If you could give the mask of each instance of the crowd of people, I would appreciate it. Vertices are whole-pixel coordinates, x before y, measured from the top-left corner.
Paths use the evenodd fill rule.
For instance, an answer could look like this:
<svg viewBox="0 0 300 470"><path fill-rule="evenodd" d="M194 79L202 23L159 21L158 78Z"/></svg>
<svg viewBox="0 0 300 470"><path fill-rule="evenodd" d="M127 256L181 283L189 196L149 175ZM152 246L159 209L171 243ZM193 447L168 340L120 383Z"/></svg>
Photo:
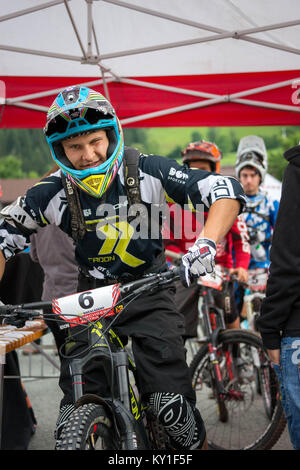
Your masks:
<svg viewBox="0 0 300 470"><path fill-rule="evenodd" d="M173 448L181 450L208 449L205 425L197 407L185 355L184 340L197 335L198 308L192 279L212 273L216 264L226 267L241 283L247 283L249 269L262 268L269 270L271 258L270 275L258 325L280 383L282 399L294 448L300 449L299 364L296 353L300 343L300 322L298 318L298 258L297 229L291 234L291 223L297 223L298 199L299 146L285 153L289 163L285 176L281 202L272 200L261 188L268 169L267 151L263 139L256 136L246 136L239 142L235 167L236 177L222 175L222 153L215 143L206 141L192 142L182 150L181 163L155 155L144 155L125 147L122 127L112 106L100 93L85 87L68 87L59 94L49 109L44 131L56 168L13 204L3 209L0 234L0 275L4 273L6 261L30 246L33 259L41 264L45 274L43 296L45 300L67 294L74 290L80 291L139 278L146 274L167 271L172 260L165 257L165 249L181 256L184 273L181 281L134 301L114 325L117 334L131 337L141 394L168 433ZM63 393L56 431L56 440L74 408L68 356L85 349L87 340L82 332L79 343L73 330L51 329L59 350L68 344L60 358L61 368L59 385ZM227 328L240 328L243 317L243 292L232 282L230 286L231 311L225 318ZM143 219L143 233L137 238L128 228L131 223L121 218L122 211L131 212L137 202L145 207L148 217ZM85 377L85 393L105 395L100 368L90 366ZM155 216L152 207L164 207L168 203L168 217ZM108 232L96 230L100 220L114 229ZM118 236L126 229L128 238L120 244ZM112 209L108 216L100 210L103 205ZM132 219L138 221L138 211ZM141 222L134 226L141 230Z"/></svg>

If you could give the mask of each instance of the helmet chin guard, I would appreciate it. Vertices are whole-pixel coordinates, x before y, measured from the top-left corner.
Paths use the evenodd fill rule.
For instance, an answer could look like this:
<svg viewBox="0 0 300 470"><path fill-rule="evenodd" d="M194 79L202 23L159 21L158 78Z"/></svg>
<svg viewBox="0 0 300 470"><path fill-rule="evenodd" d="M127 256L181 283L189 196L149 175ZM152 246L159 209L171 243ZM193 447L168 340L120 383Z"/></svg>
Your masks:
<svg viewBox="0 0 300 470"><path fill-rule="evenodd" d="M114 109L105 97L99 93L89 88L78 86L74 86L66 89L59 94L48 111L46 124L44 131L48 143L54 160L68 178L82 190L94 197L101 198L114 179L122 163L124 151L124 142L122 128ZM107 160L100 165L83 170L76 170L68 159L65 153L62 145L62 141L74 137L91 133L99 130L105 130L109 141L109 145L107 153Z"/></svg>

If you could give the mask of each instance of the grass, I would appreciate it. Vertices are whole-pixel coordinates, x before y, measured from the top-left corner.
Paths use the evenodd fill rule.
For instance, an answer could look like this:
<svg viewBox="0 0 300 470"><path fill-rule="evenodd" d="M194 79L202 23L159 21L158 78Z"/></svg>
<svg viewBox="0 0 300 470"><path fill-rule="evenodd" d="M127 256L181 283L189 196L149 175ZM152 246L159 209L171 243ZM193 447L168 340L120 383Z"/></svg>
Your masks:
<svg viewBox="0 0 300 470"><path fill-rule="evenodd" d="M150 128L148 131L148 140L157 146L160 154L164 155L177 146L182 148L190 142L193 132L200 133L203 138L207 139L209 127L180 127L178 128ZM270 136L278 133L282 133L282 126L270 126L266 127L236 127L232 128L226 127L218 127L218 136L222 135L225 136L229 134L230 130L233 130L238 139L246 135L253 135ZM234 154L224 154L224 160L225 158L232 164Z"/></svg>

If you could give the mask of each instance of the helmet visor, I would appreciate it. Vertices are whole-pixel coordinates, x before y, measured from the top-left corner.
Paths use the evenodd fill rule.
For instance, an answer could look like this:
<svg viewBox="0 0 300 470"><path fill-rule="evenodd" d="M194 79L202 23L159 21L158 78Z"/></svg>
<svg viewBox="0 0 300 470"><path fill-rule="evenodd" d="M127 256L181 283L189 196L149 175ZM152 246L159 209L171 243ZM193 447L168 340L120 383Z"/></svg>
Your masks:
<svg viewBox="0 0 300 470"><path fill-rule="evenodd" d="M66 133L68 128L70 131L73 127L78 129L78 132L80 132L80 126L84 126L87 124L91 125L95 125L99 120L103 120L107 119L109 121L113 116L107 113L105 114L100 110L94 108L88 107L72 109L62 112L49 120L44 128L44 132L47 137L51 137L52 135L57 133L62 135Z"/></svg>

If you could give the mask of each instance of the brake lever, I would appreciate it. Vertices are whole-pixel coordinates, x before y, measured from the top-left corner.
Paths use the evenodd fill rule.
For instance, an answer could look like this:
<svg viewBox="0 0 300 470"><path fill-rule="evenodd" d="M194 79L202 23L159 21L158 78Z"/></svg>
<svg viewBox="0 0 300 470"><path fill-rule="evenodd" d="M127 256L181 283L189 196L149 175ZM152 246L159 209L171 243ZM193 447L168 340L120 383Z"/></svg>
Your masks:
<svg viewBox="0 0 300 470"><path fill-rule="evenodd" d="M35 317L39 317L40 316L40 312L35 311L31 310L27 310L20 308L14 308L13 310L9 311L10 306L6 305L2 310L5 310L5 314L1 315L4 320L5 321L1 324L6 324L16 326L17 328L21 328L24 327L27 320L31 320ZM1 307L0 309L0 315L1 313Z"/></svg>

